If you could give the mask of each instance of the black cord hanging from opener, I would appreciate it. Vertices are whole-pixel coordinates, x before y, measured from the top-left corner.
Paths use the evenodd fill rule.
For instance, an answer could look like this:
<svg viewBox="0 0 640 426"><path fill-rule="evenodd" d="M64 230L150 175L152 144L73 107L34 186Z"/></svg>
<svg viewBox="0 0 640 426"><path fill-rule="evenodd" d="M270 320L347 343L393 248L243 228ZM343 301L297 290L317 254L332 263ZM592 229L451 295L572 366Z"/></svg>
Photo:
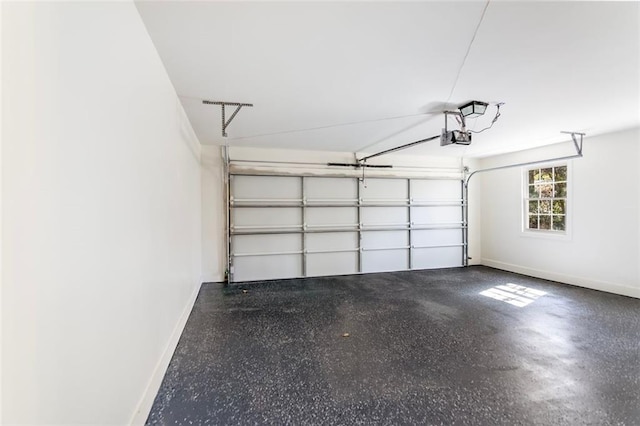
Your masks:
<svg viewBox="0 0 640 426"><path fill-rule="evenodd" d="M474 133L480 133L491 128L495 123L501 115L500 111L500 107L505 103L501 102L500 102L496 104L497 109L496 114L493 119L490 125L487 127L483 129L477 131L473 130L469 130L469 132Z"/></svg>

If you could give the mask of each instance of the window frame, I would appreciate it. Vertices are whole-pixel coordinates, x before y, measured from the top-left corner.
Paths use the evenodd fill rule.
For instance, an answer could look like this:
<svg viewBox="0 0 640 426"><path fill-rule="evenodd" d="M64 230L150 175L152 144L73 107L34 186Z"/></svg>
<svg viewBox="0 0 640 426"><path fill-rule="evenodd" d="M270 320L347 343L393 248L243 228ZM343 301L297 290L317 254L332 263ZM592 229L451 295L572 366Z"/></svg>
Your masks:
<svg viewBox="0 0 640 426"><path fill-rule="evenodd" d="M522 167L521 222L521 235L527 237L543 238L565 240L571 240L572 218L572 210L573 204L572 200L573 188L572 165L572 161L559 161L555 162L551 162ZM565 210L564 214L565 218L565 231L549 229L531 229L528 227L529 219L528 201L532 199L529 196L529 171L554 167L561 167L566 165L566 197L562 197L565 201ZM550 197L552 203L556 197ZM553 183L556 183L554 175Z"/></svg>

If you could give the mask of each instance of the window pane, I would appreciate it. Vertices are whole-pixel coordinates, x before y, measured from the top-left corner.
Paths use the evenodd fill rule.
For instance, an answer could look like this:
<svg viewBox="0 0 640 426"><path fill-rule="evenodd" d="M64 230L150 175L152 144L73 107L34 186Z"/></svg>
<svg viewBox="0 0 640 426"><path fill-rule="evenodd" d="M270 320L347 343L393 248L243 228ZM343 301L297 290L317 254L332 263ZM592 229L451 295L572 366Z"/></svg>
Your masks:
<svg viewBox="0 0 640 426"><path fill-rule="evenodd" d="M525 206L526 211L525 224L527 229L536 230L538 229L561 232L566 230L567 194L567 177L568 167L565 165L542 168L530 169L526 171Z"/></svg>
<svg viewBox="0 0 640 426"><path fill-rule="evenodd" d="M552 198L553 196L553 185L551 184L541 184L537 186L540 192L540 197L543 198Z"/></svg>
<svg viewBox="0 0 640 426"><path fill-rule="evenodd" d="M541 174L540 179L543 181L551 181L553 180L553 176L552 172L553 168L544 168L546 169L541 169Z"/></svg>
<svg viewBox="0 0 640 426"><path fill-rule="evenodd" d="M551 200L541 200L539 203L539 212L542 214L551 214Z"/></svg>
<svg viewBox="0 0 640 426"><path fill-rule="evenodd" d="M544 229L546 230L551 229L551 216L549 215L541 215L539 220L540 224L539 225L540 229Z"/></svg>
<svg viewBox="0 0 640 426"><path fill-rule="evenodd" d="M564 231L565 229L565 215L559 216L554 215L553 218L553 230Z"/></svg>
<svg viewBox="0 0 640 426"><path fill-rule="evenodd" d="M555 185L555 197L558 198L562 198L566 197L567 193L566 188L566 183L558 183L556 184Z"/></svg>

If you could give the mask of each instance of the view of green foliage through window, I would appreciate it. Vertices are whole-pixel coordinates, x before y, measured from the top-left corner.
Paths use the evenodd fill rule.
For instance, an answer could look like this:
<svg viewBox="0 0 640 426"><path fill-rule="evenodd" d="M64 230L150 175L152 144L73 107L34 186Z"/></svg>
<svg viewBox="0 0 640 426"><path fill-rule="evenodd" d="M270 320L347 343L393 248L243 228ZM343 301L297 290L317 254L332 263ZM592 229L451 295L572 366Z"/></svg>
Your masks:
<svg viewBox="0 0 640 426"><path fill-rule="evenodd" d="M527 211L526 228L532 230L565 231L566 227L567 173L567 165L532 169L528 170L527 178L528 194L525 199Z"/></svg>

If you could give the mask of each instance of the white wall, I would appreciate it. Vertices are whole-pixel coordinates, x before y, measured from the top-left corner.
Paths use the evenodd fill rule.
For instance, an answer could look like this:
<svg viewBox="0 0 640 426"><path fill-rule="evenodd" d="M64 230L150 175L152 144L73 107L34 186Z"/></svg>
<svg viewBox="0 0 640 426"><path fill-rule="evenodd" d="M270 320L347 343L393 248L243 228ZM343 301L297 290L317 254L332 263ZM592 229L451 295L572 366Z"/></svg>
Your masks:
<svg viewBox="0 0 640 426"><path fill-rule="evenodd" d="M570 178L572 185L569 202L570 237L557 239L525 236L522 231L522 168L517 168L480 174L482 183L482 263L489 266L562 282L640 298L640 231L639 226L640 174L638 170L640 155L640 128L628 130L584 139L584 158L571 160ZM530 160L535 160L574 153L571 142L509 155L484 159L481 168Z"/></svg>
<svg viewBox="0 0 640 426"><path fill-rule="evenodd" d="M3 104L2 155L2 368L3 423L54 424L121 424L144 420L159 377L171 351L199 284L201 263L199 146L170 82L133 3L2 3L2 100Z"/></svg>
<svg viewBox="0 0 640 426"><path fill-rule="evenodd" d="M202 282L222 282L225 278L226 261L225 263L226 251L225 247L226 241L225 237L226 221L226 202L224 188L224 169L221 154L221 147L204 145L201 149L201 156L202 172L201 176L202 206Z"/></svg>

